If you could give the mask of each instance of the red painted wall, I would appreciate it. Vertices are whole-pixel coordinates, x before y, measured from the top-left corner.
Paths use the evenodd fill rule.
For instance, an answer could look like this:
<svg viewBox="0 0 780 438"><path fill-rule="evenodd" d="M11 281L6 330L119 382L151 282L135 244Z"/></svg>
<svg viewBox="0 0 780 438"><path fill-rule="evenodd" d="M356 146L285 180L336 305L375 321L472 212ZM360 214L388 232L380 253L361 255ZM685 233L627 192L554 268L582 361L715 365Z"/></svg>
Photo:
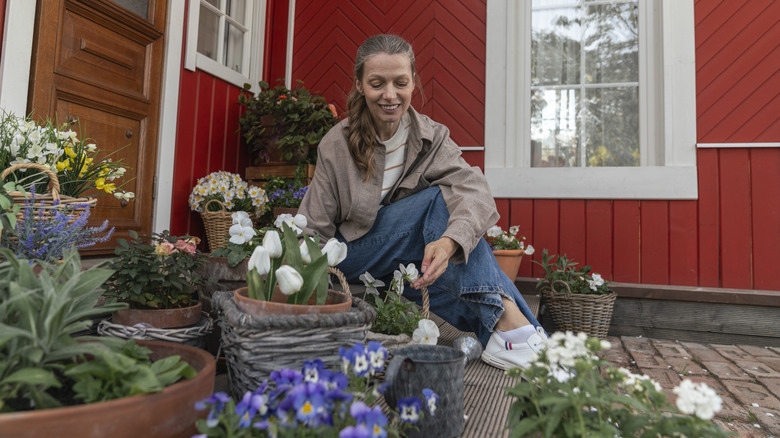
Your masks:
<svg viewBox="0 0 780 438"><path fill-rule="evenodd" d="M6 0L0 0L0 36L4 35L4 27L6 8ZM2 44L0 44L0 58L2 55Z"/></svg>

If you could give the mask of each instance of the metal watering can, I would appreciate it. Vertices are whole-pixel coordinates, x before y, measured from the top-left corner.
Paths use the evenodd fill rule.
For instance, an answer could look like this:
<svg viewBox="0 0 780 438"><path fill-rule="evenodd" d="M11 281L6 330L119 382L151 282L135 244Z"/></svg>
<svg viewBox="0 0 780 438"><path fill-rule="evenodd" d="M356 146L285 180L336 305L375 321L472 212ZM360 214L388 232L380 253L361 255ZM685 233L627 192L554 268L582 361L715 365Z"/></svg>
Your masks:
<svg viewBox="0 0 780 438"><path fill-rule="evenodd" d="M389 383L384 393L385 400L391 408L395 408L399 399L411 397L420 398L425 405L422 389L431 388L439 397L435 415L430 415L425 408L423 418L416 424L417 428L408 431L407 436L411 438L418 437L438 437L447 438L459 436L464 428L464 380L466 357L463 352L449 347L434 345L414 345L392 350L393 356L385 371L385 381Z"/></svg>

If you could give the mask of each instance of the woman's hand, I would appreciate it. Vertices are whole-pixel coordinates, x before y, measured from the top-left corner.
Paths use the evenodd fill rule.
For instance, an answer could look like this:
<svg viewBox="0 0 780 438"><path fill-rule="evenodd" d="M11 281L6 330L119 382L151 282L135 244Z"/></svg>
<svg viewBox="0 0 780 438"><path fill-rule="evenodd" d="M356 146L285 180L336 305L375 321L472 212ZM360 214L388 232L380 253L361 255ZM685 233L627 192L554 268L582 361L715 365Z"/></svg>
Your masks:
<svg viewBox="0 0 780 438"><path fill-rule="evenodd" d="M459 247L455 241L448 237L444 237L425 246L424 257L420 270L421 274L417 281L410 286L416 289L421 289L430 285L443 274L447 267L449 259L453 256Z"/></svg>

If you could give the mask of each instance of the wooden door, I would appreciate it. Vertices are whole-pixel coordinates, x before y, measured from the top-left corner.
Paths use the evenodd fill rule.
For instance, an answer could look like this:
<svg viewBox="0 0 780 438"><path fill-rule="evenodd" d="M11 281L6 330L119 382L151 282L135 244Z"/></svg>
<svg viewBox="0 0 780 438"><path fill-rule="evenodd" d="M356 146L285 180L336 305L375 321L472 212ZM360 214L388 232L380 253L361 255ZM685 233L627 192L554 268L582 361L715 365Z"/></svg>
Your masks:
<svg viewBox="0 0 780 438"><path fill-rule="evenodd" d="M92 138L100 151L115 152L114 157L123 159L129 169L122 181L130 181L121 188L135 193L135 199L129 203L122 203L110 194L100 194L90 222L97 225L107 218L110 226L116 227L115 236L110 242L83 250L81 254L102 254L112 252L117 237L125 237L130 229L143 233L150 233L152 225L161 88L163 71L165 20L168 0L38 0L30 89L29 109L37 120L49 117L60 122L78 120L82 131L78 138Z"/></svg>

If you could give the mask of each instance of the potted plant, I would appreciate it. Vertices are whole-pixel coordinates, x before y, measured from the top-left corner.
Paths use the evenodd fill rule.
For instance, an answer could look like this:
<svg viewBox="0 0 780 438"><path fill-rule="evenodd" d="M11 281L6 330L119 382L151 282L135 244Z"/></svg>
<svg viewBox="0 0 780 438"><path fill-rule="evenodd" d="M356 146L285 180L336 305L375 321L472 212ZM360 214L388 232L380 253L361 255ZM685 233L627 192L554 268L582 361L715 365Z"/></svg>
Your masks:
<svg viewBox="0 0 780 438"><path fill-rule="evenodd" d="M484 237L491 246L494 255L502 271L513 281L517 276L518 270L524 254L532 255L535 252L533 246L525 244L525 236L518 236L519 230L519 225L511 226L508 231L504 231L500 226L496 225L488 229Z"/></svg>
<svg viewBox="0 0 780 438"><path fill-rule="evenodd" d="M704 383L695 383L685 378L673 391L676 395L676 407L669 403L659 384L646 376L634 374L625 368L617 368L604 358L604 351L610 348L609 343L583 334L555 332L536 358L526 369L517 368L507 371L510 376L517 378L516 383L505 390L513 399L507 419L507 427L511 436L576 437L654 437L658 436L725 437L731 436L711 421L715 413L721 409L722 399Z"/></svg>
<svg viewBox="0 0 780 438"><path fill-rule="evenodd" d="M35 263L19 258L6 248L0 250L5 261L0 264L0 377L0 431L3 436L26 437L54 436L71 437L191 436L197 416L191 407L194 402L206 396L213 388L215 365L212 357L203 350L170 343L122 340L78 335L90 327L91 319L127 305L120 303L97 304L103 292L102 284L111 274L110 270L98 267L82 270L77 250L68 251L58 265L43 264L40 274L34 274Z"/></svg>
<svg viewBox="0 0 780 438"><path fill-rule="evenodd" d="M290 161L316 163L316 146L328 130L338 122L337 114L333 105L328 105L323 97L313 94L304 87L301 80L292 90L281 84L271 88L268 83L260 81L260 91L256 94L244 93L239 96L239 103L244 109L239 121L241 131L255 163L262 161L269 162ZM248 91L251 85L245 84L244 88Z"/></svg>
<svg viewBox="0 0 780 438"><path fill-rule="evenodd" d="M200 275L205 258L197 249L198 238L189 236L172 236L166 231L153 235L148 239L141 239L138 234L131 230L130 234L131 240L119 239L115 252L116 257L109 262L109 267L115 271L107 281L107 296L129 304L129 308L115 312L112 316L113 323L130 326L143 322L158 328L166 328L190 326L201 320L201 304L197 297L196 288L206 280Z"/></svg>
<svg viewBox="0 0 780 438"><path fill-rule="evenodd" d="M116 151L106 155L89 138L79 139L78 133L72 130L70 124L56 125L51 119L40 125L28 117L22 118L3 111L0 115L0 169L5 169L2 175L3 179L10 178L28 191L34 185L39 196L45 194L50 180L57 183L57 190L62 204L71 203L88 203L93 207L96 201L92 198L82 198L88 193L90 197L102 193L112 194L123 202L128 202L134 197L134 193L121 190L122 184L117 184L126 174L126 167L122 160L113 156ZM16 197L22 201L21 193L16 192ZM46 173L48 177L42 176L41 172ZM39 202L45 200L39 197Z"/></svg>
<svg viewBox="0 0 780 438"><path fill-rule="evenodd" d="M268 198L265 191L260 187L247 184L239 175L224 171L217 171L199 179L193 188L189 197L189 203L191 210L199 212L204 223L209 248L212 252L226 245L228 232L231 225L231 216L232 212L244 211L254 222L265 211Z"/></svg>
<svg viewBox="0 0 780 438"><path fill-rule="evenodd" d="M541 262L533 261L544 269L544 276L538 281L537 285L551 314L557 330L567 330L577 332L584 332L590 336L605 338L608 332L615 300L617 296L609 287L607 282L599 274L591 272L592 268L587 265L580 269L576 269L577 264L565 255L552 256L548 255L548 251L544 248Z"/></svg>
<svg viewBox="0 0 780 438"><path fill-rule="evenodd" d="M269 179L265 186L266 193L268 194L268 201L267 206L269 211L271 211L274 218L282 214L288 214L295 215L308 189L308 185L304 185L302 180L298 178L284 178L274 177Z"/></svg>

